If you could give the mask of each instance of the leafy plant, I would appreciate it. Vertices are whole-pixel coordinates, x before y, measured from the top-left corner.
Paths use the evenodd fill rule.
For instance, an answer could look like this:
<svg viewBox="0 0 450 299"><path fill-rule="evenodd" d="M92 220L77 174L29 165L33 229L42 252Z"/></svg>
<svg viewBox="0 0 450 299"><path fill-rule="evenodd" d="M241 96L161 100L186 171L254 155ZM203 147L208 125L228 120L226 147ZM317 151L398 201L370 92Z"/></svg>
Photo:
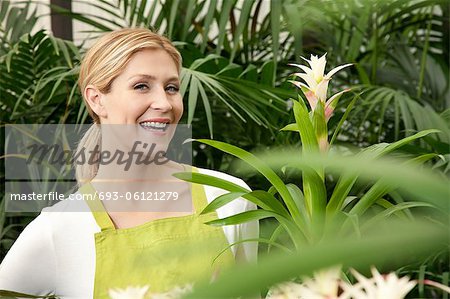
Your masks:
<svg viewBox="0 0 450 299"><path fill-rule="evenodd" d="M320 243L333 237L345 238L364 235L374 227L378 227L393 214L411 220L415 218L408 211L412 208L446 208L445 199L449 192L444 187L448 181L439 178L440 187L435 185L436 198L427 197L417 201L397 202L387 200L390 196L404 181L405 173L387 172L387 165L380 158L418 139L439 131L431 130L420 132L390 144L377 144L364 148L357 153L346 158L329 152L327 125L328 117L334 109L341 92L332 97L325 103L327 96L327 85L333 71L324 76L325 63L324 56L319 59L313 56L310 62L311 68L299 66L305 73L296 74L308 84L293 82L301 88L311 107L310 113L301 96L298 101L294 100L294 114L296 123L287 126L283 129L299 132L302 145L302 151L294 150L273 151L261 157L227 143L211 140L200 139L199 142L212 146L245 162L267 179L271 185L269 190L259 190L251 191L223 180L200 174L176 174L177 177L188 181L222 188L230 192L217 198L206 207L203 213L207 213L223 206L238 197L243 197L257 205L260 209L209 222L210 225L231 225L274 217L279 225L269 239L259 239L258 241L282 248L286 251L302 252L307 245ZM422 154L394 164L402 170L414 173L412 166L418 166L435 157L435 154ZM286 184L271 167L285 171L289 168L302 171L302 188L297 184ZM351 191L364 174L372 173L377 179L369 184L360 195L352 196ZM336 171L337 164L342 171L328 198L325 171ZM444 225L448 211L440 215L434 212L429 214ZM286 232L290 242L281 243L277 241L282 232ZM413 194L419 194L424 191L413 188ZM338 133L339 125L333 135L332 141ZM374 167L375 162L383 166ZM382 207L381 211L376 210L377 206Z"/></svg>
<svg viewBox="0 0 450 299"><path fill-rule="evenodd" d="M230 294L229 282L237 292L268 285L333 263L322 260L333 249L338 250L332 261L347 260L349 265L374 263L380 251L393 254L380 257L395 260L406 246L423 245L423 252L438 248L439 236L417 229L417 235L411 236L409 229L387 230L392 237L389 241L381 236L372 243L357 244L354 236L371 238L369 232L390 218L413 219L424 216L440 220L446 218L444 185L448 185L450 120L449 103L449 7L446 0L389 1L323 0L284 1L144 0L78 1L103 13L72 12L53 6L54 10L92 26L90 39L103 32L127 26L145 26L166 34L175 41L184 58L183 89L187 113L184 120L193 125L193 136L203 142L194 144L195 165L223 170L243 176L255 192L202 177L194 178L199 182L208 182L231 191L207 209L211 209L242 195L258 203L261 210L216 224L263 218L262 224L274 223L274 229L263 233L268 236L260 239L261 249L291 251L297 246L303 253L280 257L243 274L256 278L251 283L243 276L231 274L212 286L219 293ZM53 38L46 32L29 33L37 18L27 2L17 4L3 0L0 5L0 37L2 44L0 51L0 113L4 123L86 123L87 114L75 84L79 54L84 46ZM293 71L285 65L300 61L300 54L328 52L327 58L334 66L351 61L354 66L334 76L332 83L345 89L352 86L354 92L343 95L330 120L323 125L322 111L309 112L303 99L283 101L296 96L284 78ZM420 279L427 275L448 284L448 247L440 255L432 254L398 270L416 275ZM1 250L3 255L30 217L11 217L0 213L2 228ZM324 135L332 148L328 158L318 157L305 144ZM369 161L374 157L381 158L388 154L403 157L402 165ZM283 149L263 157L251 154L277 145ZM257 167L257 172L248 172L234 157L240 157ZM426 166L433 166L436 182L420 176ZM300 135L275 130L291 123L286 129L299 131ZM426 290L420 284L416 296L425 297ZM367 255L365 262L351 260L361 254ZM348 144L365 149L350 151L343 144ZM200 139L210 136L228 143ZM443 214L438 213L429 205L442 207ZM294 113L287 114L291 102L294 107ZM297 123L313 129L308 133ZM334 235L340 236L340 240L328 240ZM331 156L340 151L344 156Z"/></svg>

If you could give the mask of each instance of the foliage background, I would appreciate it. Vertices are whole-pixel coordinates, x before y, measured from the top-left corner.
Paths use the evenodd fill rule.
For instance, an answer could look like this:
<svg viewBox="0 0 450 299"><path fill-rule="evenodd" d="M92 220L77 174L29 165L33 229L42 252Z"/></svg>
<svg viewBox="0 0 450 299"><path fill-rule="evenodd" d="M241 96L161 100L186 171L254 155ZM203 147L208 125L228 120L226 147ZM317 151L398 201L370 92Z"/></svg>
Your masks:
<svg viewBox="0 0 450 299"><path fill-rule="evenodd" d="M345 121L335 144L361 147L382 142L392 142L426 129L439 129L441 133L427 137L404 148L410 154L432 153L440 155L427 164L448 177L450 152L449 25L449 0L383 0L243 0L207 0L109 1L97 0L86 3L102 11L102 16L67 11L56 6L52 9L91 26L93 37L106 31L129 26L146 26L166 35L175 42L183 57L182 89L186 110L182 121L192 124L194 138L214 138L240 147L251 152L282 145L300 145L297 136L289 132L277 132L286 125L294 121L288 97L296 97L297 91L286 81L294 71L288 64L301 62L301 56L327 53L328 65L333 66L351 62L355 67L346 69L333 78L333 88L353 87L352 92L343 97L335 116L329 122L330 132L337 126L337 121L355 96L359 96L350 117ZM0 118L2 123L90 123L76 84L79 61L89 40L78 44L56 38L44 30L30 35L37 18L26 2L15 4L3 0L0 5ZM234 158L210 147L195 143L194 165L215 169L241 177L254 189L268 190L270 184L261 176L241 172ZM24 226L37 215L0 213L0 215L0 256L4 256ZM448 282L448 258L431 261L431 266L419 265L418 275L429 274ZM279 173L287 183L299 180L298 173ZM331 176L327 182L327 190L336 184ZM270 234L270 221L261 222L268 227L262 234ZM352 192L358 196L360 185Z"/></svg>

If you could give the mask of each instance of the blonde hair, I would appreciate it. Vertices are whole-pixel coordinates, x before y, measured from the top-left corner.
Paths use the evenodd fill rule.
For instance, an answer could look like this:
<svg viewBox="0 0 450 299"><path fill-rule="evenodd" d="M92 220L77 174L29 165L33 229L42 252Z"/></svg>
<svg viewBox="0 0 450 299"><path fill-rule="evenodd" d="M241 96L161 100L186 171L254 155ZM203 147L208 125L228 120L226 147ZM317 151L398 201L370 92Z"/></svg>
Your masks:
<svg viewBox="0 0 450 299"><path fill-rule="evenodd" d="M180 73L182 62L181 55L171 42L165 37L145 28L126 28L107 33L100 38L86 53L81 63L80 67L78 83L80 89L89 114L92 118L94 123L85 134L77 146L77 153L83 150L87 153L94 150L95 147L101 145L100 119L90 107L84 96L84 90L89 85L94 85L101 93L106 94L110 92L113 81L120 75L134 54L145 49L163 49L169 54L175 63L179 74ZM98 170L98 163L91 165L87 162L80 165L75 164L75 174L79 185L86 181L90 181L96 174Z"/></svg>

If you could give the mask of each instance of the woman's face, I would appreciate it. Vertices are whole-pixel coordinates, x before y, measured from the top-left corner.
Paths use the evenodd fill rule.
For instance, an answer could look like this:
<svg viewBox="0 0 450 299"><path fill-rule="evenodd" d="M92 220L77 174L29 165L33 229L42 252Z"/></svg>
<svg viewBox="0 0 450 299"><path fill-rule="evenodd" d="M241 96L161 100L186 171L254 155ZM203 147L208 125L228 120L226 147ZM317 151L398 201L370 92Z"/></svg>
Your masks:
<svg viewBox="0 0 450 299"><path fill-rule="evenodd" d="M110 92L106 94L101 95L105 113L100 118L101 124L114 124L137 125L156 134L159 132L163 133L167 125L176 125L179 121L183 112L183 105L182 98L179 92L180 83L177 68L175 63L169 54L162 49L149 49L140 51L134 54L122 73L113 81Z"/></svg>

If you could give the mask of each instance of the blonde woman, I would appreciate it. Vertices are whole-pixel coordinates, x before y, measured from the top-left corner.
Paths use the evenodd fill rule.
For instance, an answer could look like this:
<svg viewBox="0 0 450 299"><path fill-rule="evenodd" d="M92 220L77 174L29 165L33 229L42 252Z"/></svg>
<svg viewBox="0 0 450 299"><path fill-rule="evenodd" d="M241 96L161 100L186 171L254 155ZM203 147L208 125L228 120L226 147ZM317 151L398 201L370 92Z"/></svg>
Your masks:
<svg viewBox="0 0 450 299"><path fill-rule="evenodd" d="M80 188L73 196L86 196L87 200L74 202L67 200L45 209L20 235L0 266L0 289L38 295L55 295L65 298L107 298L111 289L148 285L153 292L165 292L175 287L201 279L213 278L221 270L234 263L236 259L250 261L255 259L257 248L256 243L244 243L233 247L215 259L222 249L241 239L258 237L257 223L220 227L207 226L204 222L257 208L252 203L240 198L212 213L200 215L200 211L210 202L226 191L213 187L188 184L174 178L172 173L190 170L185 166L156 155L165 150L183 113L183 102L179 92L180 84L181 56L169 40L147 29L131 28L107 33L88 50L80 66L79 85L86 105L94 123L82 139L77 152L95 152L99 147L96 163L82 163L76 166L76 175ZM112 153L131 154L136 152L144 153L144 158L161 163L124 163L111 158ZM193 168L197 172L214 176L248 188L242 180L216 171ZM147 197L166 192L178 195L176 200L161 199L149 201ZM149 144L156 144L156 151L143 151ZM107 152L108 163L102 163L102 152ZM79 212L81 204L85 212Z"/></svg>

